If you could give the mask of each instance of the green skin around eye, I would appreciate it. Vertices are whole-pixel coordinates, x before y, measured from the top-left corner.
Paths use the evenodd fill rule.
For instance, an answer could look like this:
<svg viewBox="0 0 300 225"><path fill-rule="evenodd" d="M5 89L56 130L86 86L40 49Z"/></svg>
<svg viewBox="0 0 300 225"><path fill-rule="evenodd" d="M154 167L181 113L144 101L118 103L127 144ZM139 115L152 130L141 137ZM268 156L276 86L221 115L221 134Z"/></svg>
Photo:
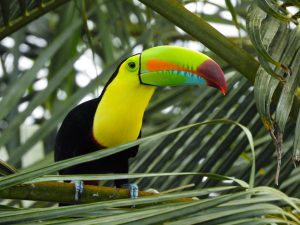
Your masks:
<svg viewBox="0 0 300 225"><path fill-rule="evenodd" d="M124 63L127 70L131 72L135 72L139 67L139 59L140 55L136 55L132 56L125 61Z"/></svg>

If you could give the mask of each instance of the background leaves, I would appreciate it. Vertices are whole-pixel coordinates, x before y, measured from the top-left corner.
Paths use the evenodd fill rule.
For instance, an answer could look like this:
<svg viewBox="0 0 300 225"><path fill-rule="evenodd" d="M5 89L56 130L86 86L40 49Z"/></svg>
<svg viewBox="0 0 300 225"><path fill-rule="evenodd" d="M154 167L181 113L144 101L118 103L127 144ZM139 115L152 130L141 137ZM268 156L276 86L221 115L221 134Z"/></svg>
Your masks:
<svg viewBox="0 0 300 225"><path fill-rule="evenodd" d="M249 11L248 29L256 47L261 54L260 60L263 68L260 68L256 78L255 86L256 100L258 110L266 127L269 131L276 148L277 160L277 168L276 183L279 184L279 174L281 162L281 148L283 140L283 136L288 119L294 100L294 94L299 84L299 66L297 60L299 57L299 43L300 38L298 25L293 29L288 28L289 24L287 22L291 21L278 12L277 6L268 1L255 1ZM273 78L279 79L282 83L283 87L280 96L275 112L271 107L271 103L275 90L280 83ZM277 67L272 69L268 64L269 61ZM281 7L281 11L287 13L283 7ZM298 137L295 135L295 142L297 142ZM273 76L271 78L269 74ZM273 116L273 111L275 115Z"/></svg>
<svg viewBox="0 0 300 225"><path fill-rule="evenodd" d="M164 44L185 46L208 54L220 64L225 73L229 91L225 97L208 87L189 87L158 89L145 115L143 130L144 137L175 128L208 120L224 118L235 121L247 127L253 135L256 155L255 188L246 192L238 188L228 191L231 182L196 176L140 177L135 179L141 189L154 188L165 191L188 186L189 190L147 199L114 201L59 208L42 208L48 203L34 203L31 209L21 208L15 217L16 208L5 208L0 213L0 221L19 223L41 220L41 224L69 223L73 224L138 223L152 224L166 221L181 224L240 224L244 223L259 224L275 223L298 224L297 214L292 214L292 209L298 209L300 192L299 183L300 170L294 166L291 160L293 153L295 162L299 157L299 100L297 96L299 75L299 66L297 62L299 55L298 25L296 21L299 5L296 1L281 1L283 5L275 1L227 1L223 3L210 1L146 1L110 1L106 0L88 1L0 1L0 39L1 66L0 75L0 157L19 169L19 174L2 177L0 184L26 173L26 180L30 182L36 176L31 172L53 166L53 146L56 129L68 111L79 102L98 96L107 80L121 60L146 48ZM248 142L240 128L223 124L218 124L184 130L141 145L141 150L136 158L132 160L130 172L146 174L188 172L218 174L229 176L249 182L253 157ZM190 203L173 203L155 204L179 196L200 196L201 200ZM281 172L279 186L275 185L274 178L278 164L273 141L281 150ZM235 27L239 29L234 35L222 35L212 27L218 25ZM1 201L2 206L19 206L19 201ZM133 205L144 205L136 210L118 207ZM261 186L278 187L283 193L270 188ZM224 188L224 192L216 191L213 187ZM297 197L291 199L282 193ZM80 218L73 217L81 212ZM268 135L273 132L273 139ZM255 79L254 92L252 84Z"/></svg>

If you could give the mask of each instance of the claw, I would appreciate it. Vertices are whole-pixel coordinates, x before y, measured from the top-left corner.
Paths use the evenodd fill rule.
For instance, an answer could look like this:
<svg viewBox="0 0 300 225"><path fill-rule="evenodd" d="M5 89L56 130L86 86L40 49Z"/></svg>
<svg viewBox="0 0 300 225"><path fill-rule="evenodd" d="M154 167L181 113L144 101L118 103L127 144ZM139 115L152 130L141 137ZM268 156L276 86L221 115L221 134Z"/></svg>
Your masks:
<svg viewBox="0 0 300 225"><path fill-rule="evenodd" d="M134 183L133 184L127 183L129 184L123 184L122 187L127 188L129 190L130 196L132 199L136 199L138 197L138 193L139 189L138 190L138 185Z"/></svg>
<svg viewBox="0 0 300 225"><path fill-rule="evenodd" d="M138 197L138 185L136 184L129 184L128 188L130 193L131 198L135 199L136 198Z"/></svg>
<svg viewBox="0 0 300 225"><path fill-rule="evenodd" d="M84 186L84 182L80 180L73 180L75 181L71 181L71 183L74 183L75 191L75 201L78 202L80 200L81 196L81 195L83 192Z"/></svg>

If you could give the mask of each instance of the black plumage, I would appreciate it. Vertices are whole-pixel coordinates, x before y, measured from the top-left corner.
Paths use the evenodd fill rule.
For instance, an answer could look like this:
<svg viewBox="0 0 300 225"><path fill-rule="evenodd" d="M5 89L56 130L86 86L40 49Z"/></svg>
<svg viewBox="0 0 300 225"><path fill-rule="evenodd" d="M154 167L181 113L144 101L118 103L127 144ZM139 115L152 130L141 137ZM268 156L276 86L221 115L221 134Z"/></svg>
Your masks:
<svg viewBox="0 0 300 225"><path fill-rule="evenodd" d="M104 89L100 97L83 103L77 106L69 112L63 121L56 137L55 150L55 161L59 161L95 151L106 147L97 143L93 138L92 129L94 117L97 107L107 87L118 73L118 68L115 73L114 73ZM138 145L122 152L97 160L81 164L60 170L59 174L63 175L78 174L91 174L114 173L128 173L129 167L128 161L130 157L134 157L138 151ZM126 180L115 180L115 186L120 187L128 182L127 178Z"/></svg>

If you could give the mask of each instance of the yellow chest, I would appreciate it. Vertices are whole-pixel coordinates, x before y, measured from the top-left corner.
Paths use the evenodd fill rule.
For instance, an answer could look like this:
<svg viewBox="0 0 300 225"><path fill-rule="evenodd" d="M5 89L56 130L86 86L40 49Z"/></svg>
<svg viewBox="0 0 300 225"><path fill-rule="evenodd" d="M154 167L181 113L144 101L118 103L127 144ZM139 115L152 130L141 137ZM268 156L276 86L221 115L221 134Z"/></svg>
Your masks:
<svg viewBox="0 0 300 225"><path fill-rule="evenodd" d="M96 141L103 146L107 147L111 147L130 142L137 139L141 130L144 112L153 94L155 89L154 87L141 85L136 79L121 79L115 78L108 87L107 87L97 108L93 124L93 134Z"/></svg>

